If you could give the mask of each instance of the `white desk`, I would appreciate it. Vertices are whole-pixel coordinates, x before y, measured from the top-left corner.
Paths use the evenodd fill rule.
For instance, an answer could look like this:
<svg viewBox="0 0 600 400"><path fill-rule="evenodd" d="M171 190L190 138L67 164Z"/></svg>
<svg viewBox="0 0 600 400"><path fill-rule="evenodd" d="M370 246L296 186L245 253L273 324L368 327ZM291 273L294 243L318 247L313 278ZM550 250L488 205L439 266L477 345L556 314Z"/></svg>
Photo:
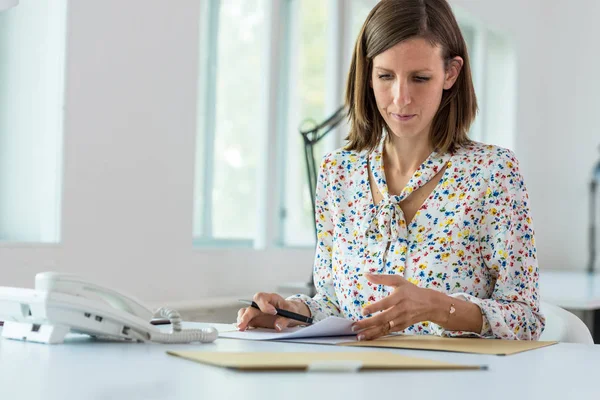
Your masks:
<svg viewBox="0 0 600 400"><path fill-rule="evenodd" d="M584 320L590 327L595 343L600 343L600 273L596 273L591 275L584 271L540 271L540 286L541 300L567 309L584 311Z"/></svg>
<svg viewBox="0 0 600 400"><path fill-rule="evenodd" d="M169 345L95 342L89 339L77 338L64 345L47 345L0 339L0 399L35 399L54 400L77 399L95 400L106 399L204 399L208 400L225 399L263 400L268 399L409 399L432 398L455 399L480 398L489 400L513 398L544 399L572 398L585 399L598 399L597 379L600 362L600 346L592 345L561 344L511 356L487 356L442 352L378 349L345 348L291 343L259 342L219 339L215 343L202 345ZM164 352L170 349L216 351L391 351L402 354L458 363L488 364L488 371L454 371L326 373L282 372L275 373L241 372L203 365L168 355Z"/></svg>

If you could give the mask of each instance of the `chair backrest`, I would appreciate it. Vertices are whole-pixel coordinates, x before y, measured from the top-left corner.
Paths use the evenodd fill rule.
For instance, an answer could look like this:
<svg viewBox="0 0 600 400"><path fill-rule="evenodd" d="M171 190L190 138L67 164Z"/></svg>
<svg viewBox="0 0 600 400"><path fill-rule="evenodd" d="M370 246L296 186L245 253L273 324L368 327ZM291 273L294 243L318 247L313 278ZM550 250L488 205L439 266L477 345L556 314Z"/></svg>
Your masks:
<svg viewBox="0 0 600 400"><path fill-rule="evenodd" d="M570 343L593 344L593 338L587 326L574 314L558 306L548 303L542 301L540 305L541 311L546 316L546 323L544 331L539 340L546 341L556 341Z"/></svg>

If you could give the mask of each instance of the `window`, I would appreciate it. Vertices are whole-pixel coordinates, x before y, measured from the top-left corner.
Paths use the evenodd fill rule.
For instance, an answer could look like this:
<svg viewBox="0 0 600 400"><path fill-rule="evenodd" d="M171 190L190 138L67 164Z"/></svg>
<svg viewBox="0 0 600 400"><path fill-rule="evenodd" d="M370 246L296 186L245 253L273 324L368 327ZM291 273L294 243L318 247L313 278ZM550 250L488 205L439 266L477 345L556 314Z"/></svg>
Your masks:
<svg viewBox="0 0 600 400"><path fill-rule="evenodd" d="M318 0L211 0L204 3L200 70L199 129L197 150L194 235L195 243L201 245L255 245L261 236L269 238L265 245L305 245L314 242L313 219L301 139L298 129L303 121L310 119L320 122L341 105L341 94L331 95L331 67L328 62L337 58L330 52L332 48L331 12L344 3L337 0L322 1ZM318 145L318 158L338 141L332 136ZM278 198L265 210L264 203L274 196ZM267 163L279 173L271 174L265 172ZM276 128L276 141L268 135ZM282 37L276 38L269 34L276 31ZM339 81L343 81L338 71L334 71ZM268 97L275 92L275 101ZM265 176L273 177L265 182Z"/></svg>
<svg viewBox="0 0 600 400"><path fill-rule="evenodd" d="M281 206L282 238L283 244L293 246L310 245L314 240L314 220L308 184L303 142L298 128L310 129L328 117L326 101L327 81L327 63L330 58L327 53L331 51L328 47L328 25L330 8L327 3L320 0L294 0L292 3L294 20L290 46L291 51L290 62L288 102L288 131L285 135L285 176ZM326 151L332 151L335 143L329 137L318 143L315 148L315 158L318 162Z"/></svg>
<svg viewBox="0 0 600 400"><path fill-rule="evenodd" d="M351 11L351 35L350 35L352 50L361 28L365 21L369 13L372 9L377 3L377 0L358 0L356 1L352 1L350 9Z"/></svg>
<svg viewBox="0 0 600 400"><path fill-rule="evenodd" d="M470 138L474 140L481 141L482 139L481 112L482 100L479 96L483 91L482 85L483 83L482 78L483 80L482 72L484 59L480 57L481 53L478 43L478 34L475 27L475 24L466 18L457 16L458 23L466 43L469 56L473 82L478 99L479 112L474 122L471 127L469 134Z"/></svg>
<svg viewBox="0 0 600 400"><path fill-rule="evenodd" d="M18 6L0 14L0 116L0 240L14 242L58 242L60 238L60 213L62 177L62 138L66 12L66 0L22 0Z"/></svg>
<svg viewBox="0 0 600 400"><path fill-rule="evenodd" d="M513 149L516 121L516 55L514 47L504 34L490 29L461 9L454 9L469 52L475 90L478 100L479 112L469 134L472 139Z"/></svg>
<svg viewBox="0 0 600 400"><path fill-rule="evenodd" d="M207 86L201 89L201 106L199 122L199 146L197 166L198 183L196 191L196 212L195 237L202 241L223 240L252 241L257 227L256 212L256 193L258 168L263 155L258 146L264 131L264 124L261 117L261 107L265 100L262 82L264 77L266 47L268 38L266 17L268 0L223 0L205 2L209 40L204 42L205 49L201 49L205 55L201 67L201 73Z"/></svg>
<svg viewBox="0 0 600 400"><path fill-rule="evenodd" d="M514 48L504 35L489 30L485 38L487 45L485 78L486 89L482 101L486 111L483 126L484 141L507 148L514 148L514 143L516 127L516 104L517 94L516 55Z"/></svg>

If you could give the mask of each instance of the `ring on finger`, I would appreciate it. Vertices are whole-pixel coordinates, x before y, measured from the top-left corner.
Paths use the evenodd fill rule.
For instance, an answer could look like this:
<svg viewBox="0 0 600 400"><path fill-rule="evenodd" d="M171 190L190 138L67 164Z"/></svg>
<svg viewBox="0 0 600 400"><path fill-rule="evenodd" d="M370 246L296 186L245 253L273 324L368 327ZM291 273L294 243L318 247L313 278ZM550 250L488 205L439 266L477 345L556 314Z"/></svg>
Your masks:
<svg viewBox="0 0 600 400"><path fill-rule="evenodd" d="M391 320L384 324L383 328L383 332L384 336L390 333L390 332L394 326L394 322Z"/></svg>
<svg viewBox="0 0 600 400"><path fill-rule="evenodd" d="M388 334L390 330L390 326L389 323L385 323L382 328L383 332L383 334L384 336Z"/></svg>

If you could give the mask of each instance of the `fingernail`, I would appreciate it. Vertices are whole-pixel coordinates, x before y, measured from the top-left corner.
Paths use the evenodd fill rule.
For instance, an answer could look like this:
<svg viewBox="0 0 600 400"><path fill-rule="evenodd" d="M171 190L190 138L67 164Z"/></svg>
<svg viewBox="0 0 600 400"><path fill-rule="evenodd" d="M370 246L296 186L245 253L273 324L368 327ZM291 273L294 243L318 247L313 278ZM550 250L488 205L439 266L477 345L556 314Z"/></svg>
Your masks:
<svg viewBox="0 0 600 400"><path fill-rule="evenodd" d="M283 330L282 329L280 325L281 324L276 323L278 324L275 324L276 329L279 331Z"/></svg>
<svg viewBox="0 0 600 400"><path fill-rule="evenodd" d="M351 328L352 332L355 332L360 330L361 329L357 326L352 326Z"/></svg>
<svg viewBox="0 0 600 400"><path fill-rule="evenodd" d="M278 310L274 309L272 310L271 311L272 316L273 315L277 315L277 311Z"/></svg>
<svg viewBox="0 0 600 400"><path fill-rule="evenodd" d="M365 315L366 315L370 314L370 310L368 309L363 309L363 310L362 314Z"/></svg>
<svg viewBox="0 0 600 400"><path fill-rule="evenodd" d="M363 335L358 335L357 339L359 340L357 341L361 341L365 339L365 336Z"/></svg>

